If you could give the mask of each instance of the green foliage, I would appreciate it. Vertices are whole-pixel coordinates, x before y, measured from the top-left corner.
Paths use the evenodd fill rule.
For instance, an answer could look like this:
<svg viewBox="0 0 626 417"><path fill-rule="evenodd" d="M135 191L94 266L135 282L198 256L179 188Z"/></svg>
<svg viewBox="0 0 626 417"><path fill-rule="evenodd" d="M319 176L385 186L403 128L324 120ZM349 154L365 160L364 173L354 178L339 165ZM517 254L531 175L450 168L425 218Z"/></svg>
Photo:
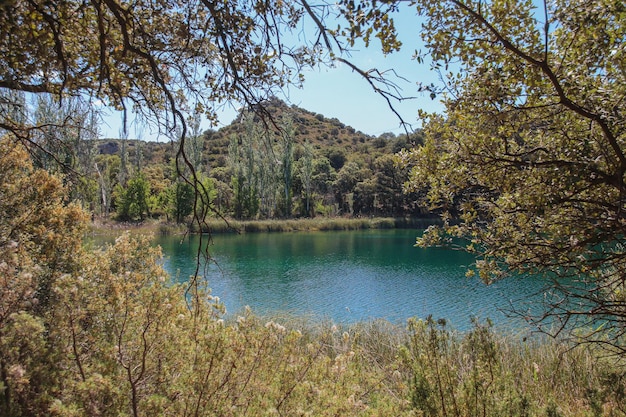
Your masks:
<svg viewBox="0 0 626 417"><path fill-rule="evenodd" d="M183 223L186 217L192 213L195 199L195 194L194 187L190 184L181 181L177 181L172 185L172 189L170 195L170 212L177 223Z"/></svg>
<svg viewBox="0 0 626 417"><path fill-rule="evenodd" d="M313 149L309 142L305 142L303 149L303 154L299 161L299 172L302 185L302 191L305 202L304 207L304 217L311 217L311 202L313 190Z"/></svg>
<svg viewBox="0 0 626 417"><path fill-rule="evenodd" d="M321 194L325 194L331 191L333 182L336 180L336 174L335 170L331 165L329 159L325 157L321 157L313 160L313 167L311 180L313 189Z"/></svg>
<svg viewBox="0 0 626 417"><path fill-rule="evenodd" d="M234 199L234 205L233 210L235 218L240 219L245 218L247 219L256 217L259 207L259 182L261 178L259 167L256 163L256 150L259 146L263 146L260 129L248 118L245 124L246 130L245 134L239 137L232 135L229 147L229 165L232 173L231 182ZM267 174L266 170L260 172ZM261 182L265 185L265 181Z"/></svg>
<svg viewBox="0 0 626 417"><path fill-rule="evenodd" d="M247 183L255 183L259 206L256 217L260 219L300 217L312 217L315 213L315 206L319 203L332 208L327 214L346 216L358 215L403 216L424 214L416 206L413 195L402 195L402 185L408 177L408 170L395 167L391 155L398 146L395 140L367 138L335 119L317 120L312 112L293 106L288 106L276 98L263 103L274 123L268 123L259 116L245 111L230 125L205 136L205 149L211 149L211 175L223 183L220 192L225 198L217 200L227 203L221 205L223 214L241 216L246 190L251 188ZM353 201L356 184L375 176L369 187L362 185L363 211L354 212ZM336 140L322 140L321 136L333 133L333 128L339 135ZM396 139L406 147L407 138L403 136ZM367 193L380 194L375 202ZM364 140L357 145L357 136ZM231 193L236 199L228 198ZM242 193L236 190L240 186ZM255 161L251 166L249 160Z"/></svg>
<svg viewBox="0 0 626 417"><path fill-rule="evenodd" d="M212 178L202 175L198 177L199 181L199 186L198 203L199 213L205 216L204 221L208 217L216 213L215 201L218 195L218 190L215 184L216 181Z"/></svg>
<svg viewBox="0 0 626 417"><path fill-rule="evenodd" d="M190 167L176 163L170 144L132 140L93 139L99 134L96 117L85 103L78 101L64 101L61 107L53 97L47 96L38 111L56 125L43 130L38 143L51 143L36 152L38 163L52 173L75 170L77 174L63 178L69 189L70 199L79 201L97 217L108 217L110 210L125 211L129 208L123 200L130 178L140 171L150 185L145 216L183 222L189 213L177 217L175 200L178 171L196 186L205 181L207 174L201 172L207 159L217 158L211 169L211 179L217 195L199 200L215 200L215 206L202 202L198 207L206 207L205 219L214 209L227 216L236 215L242 218L276 218L309 217L315 214L315 205L320 203L330 208L325 215L405 215L401 185L406 176L398 178L391 189L377 179L371 192L380 193L386 187L395 199L381 198L375 208L370 198L366 209L355 213L353 207L354 191L358 182L377 173L379 166L376 161L384 155L390 156L391 147L375 149L373 140L365 142L357 151L348 144L321 148L311 135L298 134L299 127L309 122L308 117L317 120L305 110L287 106L279 100L268 101L266 105L275 113L278 129L270 129L252 114L217 132L199 133L198 114L189 119L193 133L185 142L185 152L196 171L196 178L192 180ZM217 140L231 131L237 131L237 155L226 158L221 147L216 147ZM312 183L313 160L327 158L337 177L321 172L316 184ZM339 135L346 135L345 128L337 119L326 119L319 129L341 129ZM74 110L77 126L61 126L61 120ZM116 219L125 221L142 219L140 215L124 213ZM70 165L65 166L59 158L65 154ZM301 171L307 165L310 172ZM317 166L326 172L330 168ZM378 177L383 178L388 174L382 173ZM188 201L181 206L189 207Z"/></svg>
<svg viewBox="0 0 626 417"><path fill-rule="evenodd" d="M135 221L138 220L143 221L149 213L148 199L150 194L150 186L143 173L138 173L128 181L126 188L118 184L117 191L117 215L119 219Z"/></svg>
<svg viewBox="0 0 626 417"><path fill-rule="evenodd" d="M282 204L283 202L283 216L289 218L292 214L292 193L293 171L293 166L294 158L293 154L295 129L292 118L286 118L283 122L281 138L281 164L280 166L282 175L283 185Z"/></svg>
<svg viewBox="0 0 626 417"><path fill-rule="evenodd" d="M345 153L341 149L335 148L330 148L327 152L327 157L331 166L338 172L344 165L347 159Z"/></svg>
<svg viewBox="0 0 626 417"><path fill-rule="evenodd" d="M376 214L376 207L378 202L377 195L377 183L376 178L369 177L356 184L354 191L354 201L353 205L355 214L356 213L369 216Z"/></svg>
<svg viewBox="0 0 626 417"><path fill-rule="evenodd" d="M233 209L234 217L238 219L259 217L264 218L291 217L294 173L293 165L294 159L294 130L293 122L288 115L283 115L279 131L274 132L254 120L253 114L244 114L242 125L244 131L237 135L232 135L229 150L228 163L231 175L230 182L234 194Z"/></svg>
<svg viewBox="0 0 626 417"><path fill-rule="evenodd" d="M426 51L416 56L421 63L428 54L434 68L445 81L447 94L430 87L423 88L442 97L446 114L423 114L424 145L401 153L397 160L411 171L406 190L425 193L424 201L433 209L442 210L449 221L443 228L431 228L416 242L421 246L449 244L459 237L467 239L467 249L480 256L475 268L485 282L491 282L512 273L533 274L556 280L544 314L530 319L535 322L563 322L581 342L596 342L623 356L626 324L623 273L626 263L626 253L621 245L626 229L623 200L626 189L626 141L622 100L626 90L624 5L619 2L556 1L552 2L506 1L475 2L426 0L412 3L424 23L420 31ZM365 2L354 9L352 2L343 2L348 16L361 12L359 21L351 22L353 37L366 36L363 28L373 24L385 38L382 45L396 45L395 32L381 30L381 12L394 5Z"/></svg>
<svg viewBox="0 0 626 417"><path fill-rule="evenodd" d="M253 218L256 214L258 210L258 199L255 194L253 188L248 187L243 184L242 178L233 177L231 181L234 197L234 202L233 213L235 218L240 219L246 219Z"/></svg>

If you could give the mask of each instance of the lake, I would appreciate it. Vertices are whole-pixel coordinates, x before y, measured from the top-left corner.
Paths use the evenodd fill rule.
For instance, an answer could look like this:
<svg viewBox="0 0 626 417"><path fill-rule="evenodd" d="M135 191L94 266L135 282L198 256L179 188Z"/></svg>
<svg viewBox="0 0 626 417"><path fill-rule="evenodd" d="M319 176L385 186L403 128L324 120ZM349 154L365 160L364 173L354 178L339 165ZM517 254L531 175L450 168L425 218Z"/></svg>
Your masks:
<svg viewBox="0 0 626 417"><path fill-rule="evenodd" d="M215 235L210 250L215 263L208 266L205 271L214 295L219 296L230 314L236 313L247 305L260 314L286 313L347 323L363 320L381 318L400 323L411 317L425 318L430 315L437 319L444 318L455 328L462 330L469 328L471 317L490 318L498 327L517 328L524 325L521 320L507 317L502 310L510 307L510 301L519 306L537 298L536 294L541 292L541 281L531 278L511 278L486 286L477 278L466 278L465 272L475 259L464 252L441 249L423 249L413 247L418 230L395 230L236 234ZM166 257L165 267L176 279L185 281L194 273L198 235L181 241L180 237L166 236L156 238Z"/></svg>

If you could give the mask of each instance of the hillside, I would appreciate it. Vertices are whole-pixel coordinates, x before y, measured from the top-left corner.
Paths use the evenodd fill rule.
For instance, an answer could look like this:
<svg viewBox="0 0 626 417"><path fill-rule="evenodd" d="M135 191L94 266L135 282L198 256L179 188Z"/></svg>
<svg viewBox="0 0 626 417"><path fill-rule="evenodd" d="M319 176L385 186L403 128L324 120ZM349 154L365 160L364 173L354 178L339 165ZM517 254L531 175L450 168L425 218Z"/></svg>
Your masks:
<svg viewBox="0 0 626 417"><path fill-rule="evenodd" d="M346 125L336 118L328 118L322 114L309 111L294 105L289 105L277 99L263 103L269 117L262 118L256 115L254 121L262 123L275 132L287 115L292 118L295 129L295 143L302 145L307 140L319 153L327 155L332 151L339 151L345 155L370 154L373 149L385 153L395 153L410 143L420 142L421 138L417 131L409 142L404 134L397 137L391 133L385 133L377 137L366 134L350 126ZM208 130L203 133L203 162L211 168L225 166L231 136L243 134L244 128L241 115L228 125L217 130ZM174 156L176 151L176 144L171 142L149 142L134 140L126 140L126 152L130 155L134 155L140 145L143 159L145 164L158 164L166 162ZM119 154L122 147L122 141L118 139L100 139L97 145L97 154Z"/></svg>
<svg viewBox="0 0 626 417"><path fill-rule="evenodd" d="M212 183L215 207L220 213L238 219L280 219L323 216L361 217L366 216L414 217L427 214L418 207L418 196L404 194L402 189L409 173L395 166L393 155L409 145L422 141L418 133L408 141L406 135L396 136L390 132L377 137L365 134L339 121L277 100L270 100L255 112L243 113L230 124L218 130L208 130L199 137L188 139L187 156L198 171ZM181 185L173 163L178 144L127 140L104 139L84 147L92 149L80 157L83 172L89 172L92 182L88 189L76 191L76 195L87 206L94 207L94 212L106 215L113 212L118 219L137 220L147 216L173 218L182 223L193 205L190 192ZM134 201L137 186L146 190L145 202ZM285 137L280 131L287 124L291 123L290 134ZM144 207L132 215L125 212L132 207Z"/></svg>
<svg viewBox="0 0 626 417"><path fill-rule="evenodd" d="M290 117L295 127L295 143L302 144L306 141L312 144L314 148L322 153L326 153L333 149L340 149L347 155L355 153L369 153L368 147L380 149L390 145L389 151L396 152L406 144L406 138L401 137L399 146L395 135L388 133L377 137L366 134L350 126L346 125L336 118L328 118L321 114L309 111L294 105L290 106L278 99L274 99L263 104L266 116L255 116L254 120L267 126L270 130L277 131L276 127L281 125L284 117ZM211 167L224 166L224 159L227 154L231 135L241 134L244 129L241 115L230 124L216 131L209 130L204 133L205 139L204 153Z"/></svg>

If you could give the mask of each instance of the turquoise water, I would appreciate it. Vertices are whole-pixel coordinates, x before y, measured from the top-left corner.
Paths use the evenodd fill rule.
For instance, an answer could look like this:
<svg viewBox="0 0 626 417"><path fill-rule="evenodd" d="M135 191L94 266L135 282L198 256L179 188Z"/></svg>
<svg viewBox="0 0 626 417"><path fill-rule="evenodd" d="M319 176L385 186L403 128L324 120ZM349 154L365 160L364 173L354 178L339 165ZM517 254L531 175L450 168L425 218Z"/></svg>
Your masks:
<svg viewBox="0 0 626 417"><path fill-rule="evenodd" d="M255 312L272 314L282 312L348 323L368 319L382 318L395 322L402 322L411 317L424 318L431 315L435 318L444 318L456 328L462 330L469 327L471 317L491 318L498 326L520 328L524 321L507 317L501 309L508 309L511 303L519 307L537 298L534 294L542 292L539 280L528 278L510 278L489 286L485 285L476 278L467 278L464 274L474 259L466 253L442 249L422 249L413 247L418 230L370 230L364 231L222 235L214 236L210 251L215 261L204 270L214 294L220 297L230 314L238 312L245 306L250 306ZM198 241L198 236L183 241L178 237L159 237L156 242L162 246L166 258L165 268L179 280L187 280L194 272Z"/></svg>

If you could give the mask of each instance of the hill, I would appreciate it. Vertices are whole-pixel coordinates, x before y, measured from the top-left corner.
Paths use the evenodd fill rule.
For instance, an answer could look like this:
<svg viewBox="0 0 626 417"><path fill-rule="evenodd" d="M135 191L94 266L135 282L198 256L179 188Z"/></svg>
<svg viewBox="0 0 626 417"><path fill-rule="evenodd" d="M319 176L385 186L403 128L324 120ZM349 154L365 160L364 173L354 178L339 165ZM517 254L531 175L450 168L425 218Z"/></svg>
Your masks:
<svg viewBox="0 0 626 417"><path fill-rule="evenodd" d="M294 105L289 105L278 99L273 99L263 103L265 117L254 115L254 121L264 124L275 133L285 117L290 117L295 127L295 143L302 145L307 141L320 153L326 155L338 151L346 155L370 154L373 152L396 153L408 144L422 141L418 131L408 141L406 135L397 136L392 133L384 133L379 136L371 136L343 123L336 118L328 118L322 114L313 112ZM228 125L217 130L209 129L203 133L203 161L209 168L225 167L231 135L240 135L244 132L243 116L240 115ZM145 164L155 164L167 162L176 154L176 144L172 142L150 142L134 140L127 140L125 145L127 154L134 155L140 147ZM122 139L102 139L97 141L97 153L107 155L120 154L122 147Z"/></svg>
<svg viewBox="0 0 626 417"><path fill-rule="evenodd" d="M243 112L230 124L218 130L209 130L188 141L187 155L198 171L211 181L215 196L215 208L221 213L239 219L283 219L297 217L334 216L354 217L371 216L390 216L394 217L421 216L425 214L418 206L416 196L403 194L402 187L409 174L395 166L393 155L409 145L421 141L418 133L408 141L406 135L397 136L389 132L375 138L337 120L275 99L266 102L254 112ZM189 211L191 194L180 184L173 162L177 149L176 142L165 143L107 139L98 141L90 147L96 166L86 157L81 159L84 172L92 172L90 190L79 191L84 204L105 215L113 211L119 219L170 216L182 221ZM145 207L136 215L119 214L123 203L135 207ZM143 187L147 194L145 203L127 200L137 195L133 187ZM289 123L292 134L285 138L279 129ZM148 184L129 183L129 179L141 176Z"/></svg>
<svg viewBox="0 0 626 417"><path fill-rule="evenodd" d="M398 139L393 133L387 133L377 137L366 134L350 126L346 125L336 118L327 118L323 114L312 112L294 105L289 105L278 99L273 99L263 103L263 111L254 116L254 121L263 124L276 133L284 118L289 117L293 122L295 129L295 143L302 144L307 140L316 150L327 153L334 149L340 149L346 154L369 152L368 148L372 147L378 149L391 145L389 151L396 152L406 145L406 137L402 136ZM204 153L207 157L210 167L225 166L224 158L228 155L228 147L231 135L241 134L245 128L242 122L244 116L240 114L232 123L216 131L211 130L204 132Z"/></svg>

